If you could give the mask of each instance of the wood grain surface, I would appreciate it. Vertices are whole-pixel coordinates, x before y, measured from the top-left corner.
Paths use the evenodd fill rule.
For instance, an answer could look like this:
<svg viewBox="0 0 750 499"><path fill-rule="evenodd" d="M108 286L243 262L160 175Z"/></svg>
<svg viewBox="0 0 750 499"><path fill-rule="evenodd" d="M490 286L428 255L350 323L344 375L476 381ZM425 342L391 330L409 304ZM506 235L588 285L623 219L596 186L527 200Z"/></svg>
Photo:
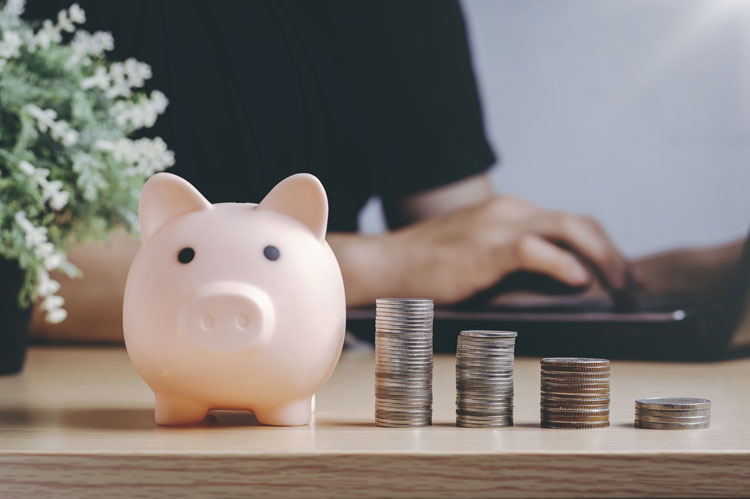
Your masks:
<svg viewBox="0 0 750 499"><path fill-rule="evenodd" d="M216 411L199 427L165 428L153 424L153 397L120 348L47 348L32 348L24 374L0 379L0 498L33 497L559 497L750 496L750 359L704 364L613 362L612 374L612 427L593 430L552 430L539 428L539 360L517 359L514 428L486 430L454 427L454 357L438 356L435 360L434 426L420 429L386 429L373 426L374 357L368 352L346 352L331 379L318 396L317 413L311 427L277 428L259 426L251 414ZM712 428L687 432L633 429L633 399L650 396L697 396L712 399Z"/></svg>

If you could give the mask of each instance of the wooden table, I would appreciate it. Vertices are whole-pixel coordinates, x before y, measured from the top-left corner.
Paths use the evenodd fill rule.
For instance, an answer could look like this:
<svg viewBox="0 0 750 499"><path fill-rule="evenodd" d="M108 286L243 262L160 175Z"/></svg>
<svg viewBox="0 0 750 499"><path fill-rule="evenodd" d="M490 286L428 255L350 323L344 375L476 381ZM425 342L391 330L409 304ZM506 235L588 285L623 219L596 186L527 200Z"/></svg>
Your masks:
<svg viewBox="0 0 750 499"><path fill-rule="evenodd" d="M0 494L1 498L52 496L61 497L117 496L328 497L434 497L731 496L750 496L750 359L707 364L612 363L612 428L591 430L551 430L538 428L539 368L536 359L517 359L516 367L515 427L492 430L456 428L454 424L454 359L450 356L435 357L435 426L418 429L386 429L373 426L373 355L367 352L346 352L331 380L319 394L317 415L311 427L279 428L258 426L249 414L219 412L198 428L161 428L153 424L153 397L130 364L124 350L117 348L32 348L24 374L0 379ZM636 430L632 427L634 398L661 395L703 396L713 400L711 429L695 431Z"/></svg>

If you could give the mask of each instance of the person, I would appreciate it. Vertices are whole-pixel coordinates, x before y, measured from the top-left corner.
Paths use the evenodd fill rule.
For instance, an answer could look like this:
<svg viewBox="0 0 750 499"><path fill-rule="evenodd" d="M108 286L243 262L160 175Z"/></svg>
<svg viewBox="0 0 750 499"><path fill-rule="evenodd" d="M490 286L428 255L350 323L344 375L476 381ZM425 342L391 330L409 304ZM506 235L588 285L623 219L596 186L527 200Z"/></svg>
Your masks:
<svg viewBox="0 0 750 499"><path fill-rule="evenodd" d="M595 282L612 293L644 280L637 267L622 255L600 224L590 217L544 209L512 196L494 193L487 172L497 159L486 138L464 21L457 0L401 1L279 0L219 3L156 1L102 2L83 0L88 30L112 31L115 41L114 59L134 57L151 65L154 75L149 85L166 93L171 104L154 129L176 153L176 166L169 171L190 180L210 201L257 202L278 180L302 170L317 175L327 189L330 206L328 241L339 261L345 280L347 307L370 305L380 296L416 296L433 298L437 304L456 304L522 270L547 275L568 286L584 287ZM68 258L84 272L84 279L71 280L59 275L69 317L61 325L46 325L37 314L32 324L35 335L48 338L121 339L121 300L128 268L139 243L137 239L120 235L108 245L74 247ZM377 235L356 234L358 210L373 196L380 196L390 231ZM52 18L68 1L46 0L29 3L26 14L31 18Z"/></svg>

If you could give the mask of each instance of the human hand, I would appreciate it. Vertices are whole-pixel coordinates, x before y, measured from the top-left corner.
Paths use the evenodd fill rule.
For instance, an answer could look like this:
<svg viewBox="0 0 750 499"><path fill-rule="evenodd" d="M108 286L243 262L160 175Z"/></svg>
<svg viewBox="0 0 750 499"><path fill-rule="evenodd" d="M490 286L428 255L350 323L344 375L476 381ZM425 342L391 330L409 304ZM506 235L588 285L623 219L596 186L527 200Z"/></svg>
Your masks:
<svg viewBox="0 0 750 499"><path fill-rule="evenodd" d="M383 261L381 280L385 281L385 292L395 296L429 296L438 303L449 304L459 302L495 284L509 274L521 270L544 274L572 286L585 286L597 278L607 290L614 292L623 291L633 280L629 264L596 221L591 218L541 209L527 202L511 196L495 196L487 201L423 221L383 235L378 242Z"/></svg>

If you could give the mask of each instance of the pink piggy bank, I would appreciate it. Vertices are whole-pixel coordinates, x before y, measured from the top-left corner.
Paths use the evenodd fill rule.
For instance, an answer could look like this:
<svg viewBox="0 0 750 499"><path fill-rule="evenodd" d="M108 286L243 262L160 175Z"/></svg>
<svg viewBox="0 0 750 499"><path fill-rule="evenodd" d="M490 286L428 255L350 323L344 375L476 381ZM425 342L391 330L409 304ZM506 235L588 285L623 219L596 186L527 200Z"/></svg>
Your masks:
<svg viewBox="0 0 750 499"><path fill-rule="evenodd" d="M325 240L328 212L327 196L318 178L308 174L293 175L276 185L259 204L239 203L210 204L190 183L173 174L157 173L146 182L140 199L139 218L143 242L130 268L125 289L123 326L127 350L132 362L155 395L155 419L158 424L177 425L201 422L209 409L252 410L260 423L285 426L309 424L312 398L333 371L342 350L345 328L345 297L342 276L336 258Z"/></svg>

